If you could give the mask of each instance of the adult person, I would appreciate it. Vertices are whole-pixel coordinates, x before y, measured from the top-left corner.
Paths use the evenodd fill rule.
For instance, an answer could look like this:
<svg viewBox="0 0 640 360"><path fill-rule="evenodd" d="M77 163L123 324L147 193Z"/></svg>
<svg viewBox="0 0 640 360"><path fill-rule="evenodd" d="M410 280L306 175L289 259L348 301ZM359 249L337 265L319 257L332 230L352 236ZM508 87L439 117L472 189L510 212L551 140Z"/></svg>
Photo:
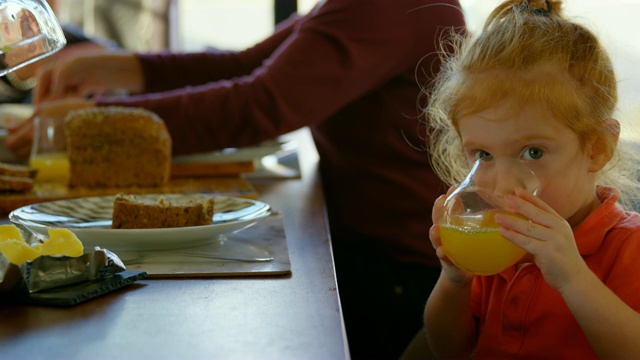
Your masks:
<svg viewBox="0 0 640 360"><path fill-rule="evenodd" d="M431 284L439 277L440 265L428 240L432 203L445 189L438 177L430 170L427 153L418 147L425 142L420 135L421 86L428 84L439 67L439 53L451 31L464 32L464 19L458 0L328 0L303 17L293 17L277 28L274 34L249 49L237 52L216 51L187 54L109 54L76 58L55 67L40 78L37 100L61 100L57 103L43 103L38 112L48 115L60 115L75 107L118 105L143 107L155 112L164 119L173 139L175 155L254 144L306 126L310 126L320 157L320 166L327 203L339 291L352 358L397 358L421 326L422 313ZM28 147L30 130L28 122L9 137L6 145L17 153ZM127 90L130 96L118 98L99 96L90 100L78 100L89 95L100 95L112 89Z"/></svg>

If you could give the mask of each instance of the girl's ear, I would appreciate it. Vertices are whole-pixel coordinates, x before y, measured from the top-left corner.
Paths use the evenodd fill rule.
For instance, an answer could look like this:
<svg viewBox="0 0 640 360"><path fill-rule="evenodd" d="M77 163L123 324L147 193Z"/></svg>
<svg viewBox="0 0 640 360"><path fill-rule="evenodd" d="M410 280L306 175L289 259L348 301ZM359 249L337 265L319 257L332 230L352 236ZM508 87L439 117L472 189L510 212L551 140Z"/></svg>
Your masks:
<svg viewBox="0 0 640 360"><path fill-rule="evenodd" d="M590 165L589 170L594 173L600 171L612 158L619 139L620 131L620 123L615 119L608 119L606 128L609 134L604 134L601 136L597 136L592 140L590 148ZM612 142L612 146L608 146L609 140Z"/></svg>

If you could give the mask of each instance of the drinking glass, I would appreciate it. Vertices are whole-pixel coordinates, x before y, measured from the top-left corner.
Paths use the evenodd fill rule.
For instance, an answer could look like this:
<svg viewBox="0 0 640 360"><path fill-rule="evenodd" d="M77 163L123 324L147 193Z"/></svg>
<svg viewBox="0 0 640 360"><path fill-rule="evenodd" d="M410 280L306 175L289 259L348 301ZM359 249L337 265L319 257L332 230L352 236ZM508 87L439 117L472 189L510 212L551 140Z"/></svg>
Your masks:
<svg viewBox="0 0 640 360"><path fill-rule="evenodd" d="M523 164L522 160L506 157L496 158L492 156L487 156L475 162L470 172L458 188L445 200L443 214L439 220L441 241L444 252L456 266L468 272L479 275L493 275L501 272L518 262L526 255L526 251L504 238L500 233L500 228L495 221L495 214L507 212L504 205L504 196L513 193L516 188L524 189L535 195L538 185L538 181L533 172ZM522 217L521 215L509 213L510 215Z"/></svg>
<svg viewBox="0 0 640 360"><path fill-rule="evenodd" d="M62 30L53 12L45 0L0 0L0 23L2 27L0 34L0 76L48 56L64 47L66 40Z"/></svg>
<svg viewBox="0 0 640 360"><path fill-rule="evenodd" d="M66 139L63 119L36 117L33 119L34 125L34 135L31 153L29 160L29 165L38 170L36 181L43 182L54 182L67 183L69 178L69 162L66 149Z"/></svg>

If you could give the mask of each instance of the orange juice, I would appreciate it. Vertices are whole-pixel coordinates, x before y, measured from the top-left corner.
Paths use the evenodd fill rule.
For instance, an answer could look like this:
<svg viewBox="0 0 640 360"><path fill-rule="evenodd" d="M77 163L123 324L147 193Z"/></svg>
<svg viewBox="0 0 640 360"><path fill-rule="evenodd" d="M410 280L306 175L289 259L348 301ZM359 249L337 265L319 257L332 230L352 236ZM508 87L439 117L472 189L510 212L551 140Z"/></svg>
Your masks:
<svg viewBox="0 0 640 360"><path fill-rule="evenodd" d="M524 257L526 251L504 238L500 233L499 227L494 220L495 212L486 212L473 215L462 215L452 216L448 224L440 224L440 236L444 252L455 265L464 270L479 275L493 275L501 272L514 264Z"/></svg>
<svg viewBox="0 0 640 360"><path fill-rule="evenodd" d="M36 181L47 182L68 182L70 167L68 157L66 152L57 152L55 153L45 153L32 156L29 160L29 165L38 170Z"/></svg>

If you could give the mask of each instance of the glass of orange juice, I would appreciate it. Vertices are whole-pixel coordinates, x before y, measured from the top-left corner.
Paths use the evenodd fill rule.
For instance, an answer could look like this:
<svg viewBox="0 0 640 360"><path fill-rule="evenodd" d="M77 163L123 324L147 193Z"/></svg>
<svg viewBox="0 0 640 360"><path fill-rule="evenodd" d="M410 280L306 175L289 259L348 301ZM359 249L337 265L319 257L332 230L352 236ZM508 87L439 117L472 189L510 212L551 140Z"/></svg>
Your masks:
<svg viewBox="0 0 640 360"><path fill-rule="evenodd" d="M476 275L493 275L501 272L517 263L526 255L526 251L504 238L500 233L500 228L495 222L495 214L506 213L503 204L504 195L511 193L517 188L525 189L535 194L538 184L535 174L518 159L487 156L476 161L469 174L457 189L445 201L443 214L440 220L440 236L444 252L457 267ZM514 216L520 215L508 213Z"/></svg>
<svg viewBox="0 0 640 360"><path fill-rule="evenodd" d="M69 178L69 162L66 149L66 140L64 128L64 119L34 117L34 135L32 148L29 160L29 165L38 170L36 178L36 182L53 182L66 183Z"/></svg>

